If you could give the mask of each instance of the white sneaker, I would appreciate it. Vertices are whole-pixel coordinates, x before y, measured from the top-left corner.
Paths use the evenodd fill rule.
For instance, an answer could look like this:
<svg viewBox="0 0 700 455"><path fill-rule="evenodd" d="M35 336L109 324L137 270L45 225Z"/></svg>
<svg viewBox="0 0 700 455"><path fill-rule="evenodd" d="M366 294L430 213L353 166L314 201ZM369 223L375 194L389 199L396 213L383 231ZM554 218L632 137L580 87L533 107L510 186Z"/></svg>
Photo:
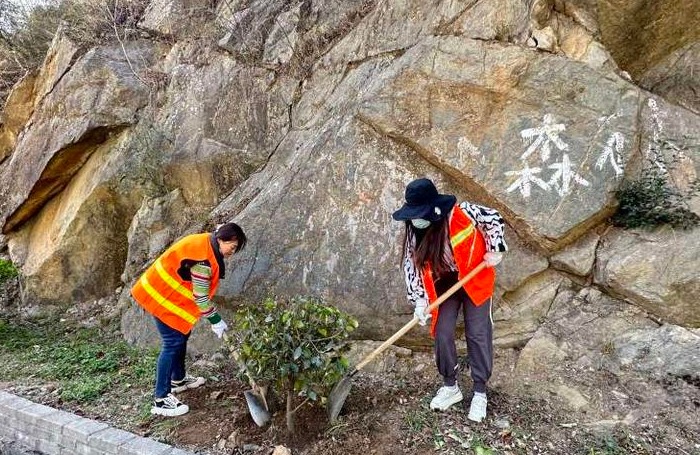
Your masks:
<svg viewBox="0 0 700 455"><path fill-rule="evenodd" d="M480 393L475 393L472 399L468 415L468 419L476 422L480 422L486 417L487 403L487 399L486 394Z"/></svg>
<svg viewBox="0 0 700 455"><path fill-rule="evenodd" d="M179 416L185 414L189 411L189 407L181 402L172 394L168 394L165 398L155 400L150 412L155 415L160 415L172 417L173 416Z"/></svg>
<svg viewBox="0 0 700 455"><path fill-rule="evenodd" d="M194 377L186 374L185 378L179 381L171 381L171 390L173 393L177 393L185 391L189 389L193 389L205 384L206 380L202 377Z"/></svg>
<svg viewBox="0 0 700 455"><path fill-rule="evenodd" d="M458 386L456 384L452 386L444 386L439 389L436 395L432 400L430 404L430 409L444 411L454 404L459 402L464 398Z"/></svg>

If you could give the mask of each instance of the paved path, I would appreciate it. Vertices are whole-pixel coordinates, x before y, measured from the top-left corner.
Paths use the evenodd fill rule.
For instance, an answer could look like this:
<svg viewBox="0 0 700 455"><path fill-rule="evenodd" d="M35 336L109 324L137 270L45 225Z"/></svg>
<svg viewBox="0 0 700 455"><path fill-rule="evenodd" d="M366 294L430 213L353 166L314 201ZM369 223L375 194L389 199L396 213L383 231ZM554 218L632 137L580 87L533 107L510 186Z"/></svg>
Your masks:
<svg viewBox="0 0 700 455"><path fill-rule="evenodd" d="M111 427L104 423L85 418L50 407L32 402L26 399L0 390L0 455L22 455L36 451L48 455L193 455L195 454L128 432ZM16 443L1 444L3 440L7 442L12 441Z"/></svg>

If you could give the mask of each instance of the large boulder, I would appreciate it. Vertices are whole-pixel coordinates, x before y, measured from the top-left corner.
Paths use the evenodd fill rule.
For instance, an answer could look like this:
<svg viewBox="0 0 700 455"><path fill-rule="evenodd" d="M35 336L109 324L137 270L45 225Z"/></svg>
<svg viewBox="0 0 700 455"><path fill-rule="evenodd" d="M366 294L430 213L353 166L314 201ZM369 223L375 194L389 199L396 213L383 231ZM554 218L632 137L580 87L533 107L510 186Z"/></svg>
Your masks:
<svg viewBox="0 0 700 455"><path fill-rule="evenodd" d="M665 321L688 327L700 327L700 307L697 302L697 297L700 290L700 279L696 273L700 259L700 229L684 231L665 228L652 231L627 231L615 229L603 237L598 252L598 259L595 269L595 281L605 287Z"/></svg>
<svg viewBox="0 0 700 455"><path fill-rule="evenodd" d="M113 293L121 284L120 276L126 254L127 244L122 236L135 209L129 207L128 201L106 182L112 177L110 154L118 139L113 139L92 150L89 158L61 192L46 203L30 222L25 224L10 236L9 246L13 262L21 264L23 301L26 305L51 303L60 304L99 298Z"/></svg>
<svg viewBox="0 0 700 455"><path fill-rule="evenodd" d="M0 185L5 195L0 216L4 231L9 233L9 247L13 261L21 267L23 278L22 292L25 303L67 303L73 300L96 299L113 293L120 284L120 276L127 245L122 236L135 209L126 193L122 194L114 184L120 159L124 162L125 126L136 121L137 112L148 102L149 89L135 71L153 59L153 47L147 43L131 43L126 49L119 46L93 49L73 63L76 50L69 41L58 40L34 83L34 97L26 100L31 116L28 127L18 138L13 153L1 169Z"/></svg>
<svg viewBox="0 0 700 455"><path fill-rule="evenodd" d="M0 120L0 162L10 155L16 144L17 137L32 116L36 107L42 102L44 97L50 92L71 66L77 57L78 49L76 45L63 35L60 29L53 40L42 65L36 70L28 72L13 88L5 104Z"/></svg>
<svg viewBox="0 0 700 455"><path fill-rule="evenodd" d="M640 78L640 86L660 96L666 100L690 110L700 115L700 41L696 41L675 51L661 59L657 64L647 70Z"/></svg>
<svg viewBox="0 0 700 455"><path fill-rule="evenodd" d="M107 141L136 120L136 112L147 103L149 90L134 71L134 65L138 68L153 58L153 47L147 43L132 43L126 52L119 46L97 48L90 51L77 61L66 75L62 77L50 91L40 90L38 94L44 95L40 107L34 110L31 120L31 126L18 140L9 161L0 171L0 192L6 196L0 206L0 222L3 232L9 233L38 213L42 207L65 188L86 162L99 145ZM41 88L50 85L48 81L39 80L35 83ZM53 81L57 76L50 71L46 76Z"/></svg>
<svg viewBox="0 0 700 455"><path fill-rule="evenodd" d="M695 0L683 5L670 1L649 2L645 0L599 0L597 4L597 19L603 44L611 53L620 67L636 78L657 64L667 56L677 50L700 40L699 13L700 4Z"/></svg>
<svg viewBox="0 0 700 455"><path fill-rule="evenodd" d="M428 38L409 50L385 72L385 80L375 79L378 93L367 97L357 116L380 133L408 145L417 155L439 167L477 195L488 195L492 205L499 207L527 241L546 249L556 249L584 233L611 213L614 206L613 193L623 172L623 165L633 154L640 95L636 88L613 74L606 77L584 65L551 55L532 53L520 48L453 38Z"/></svg>

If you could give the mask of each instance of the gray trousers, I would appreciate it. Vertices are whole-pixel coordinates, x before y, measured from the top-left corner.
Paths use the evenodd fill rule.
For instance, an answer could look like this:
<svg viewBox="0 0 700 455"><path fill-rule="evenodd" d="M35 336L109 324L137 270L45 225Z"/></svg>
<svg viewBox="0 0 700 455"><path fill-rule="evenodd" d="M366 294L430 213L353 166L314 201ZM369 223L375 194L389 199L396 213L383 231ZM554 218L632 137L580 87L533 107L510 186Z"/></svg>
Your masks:
<svg viewBox="0 0 700 455"><path fill-rule="evenodd" d="M457 379L458 360L455 342L455 330L460 309L463 309L465 331L471 374L473 380L475 392L486 392L486 384L492 374L493 364L493 326L491 318L491 298L480 306L476 307L462 288L440 305L436 329L434 351L438 371L443 377L444 385L451 386L455 384Z"/></svg>

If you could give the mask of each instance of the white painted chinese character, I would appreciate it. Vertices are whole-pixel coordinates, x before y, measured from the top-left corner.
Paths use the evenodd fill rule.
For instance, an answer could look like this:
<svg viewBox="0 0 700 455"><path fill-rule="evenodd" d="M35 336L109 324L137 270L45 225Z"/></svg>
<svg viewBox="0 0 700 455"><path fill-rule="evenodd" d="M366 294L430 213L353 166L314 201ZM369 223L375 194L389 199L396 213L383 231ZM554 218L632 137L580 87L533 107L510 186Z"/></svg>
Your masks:
<svg viewBox="0 0 700 455"><path fill-rule="evenodd" d="M524 168L519 171L509 171L505 172L505 175L512 176L520 176L517 180L507 188L508 194L518 188L524 198L530 198L531 182L535 184L544 190L549 190L549 185L544 181L535 175L541 172L541 168L537 167L529 168L526 162L524 164Z"/></svg>
<svg viewBox="0 0 700 455"><path fill-rule="evenodd" d="M667 171L663 158L659 152L659 146L661 134L664 128L663 123L663 117L666 115L660 111L655 100L651 98L649 98L647 103L651 111L651 117L652 139L649 144L647 149L646 156L662 173L666 173Z"/></svg>
<svg viewBox="0 0 700 455"><path fill-rule="evenodd" d="M623 168L621 163L622 159L621 154L624 144L624 136L618 132L614 132L608 140L601 154L596 162L596 168L602 170L606 162L609 161L613 168L617 178L624 173Z"/></svg>
<svg viewBox="0 0 700 455"><path fill-rule="evenodd" d="M591 184L582 177L573 171L571 162L568 156L568 154L564 153L561 162L549 166L549 168L555 170L547 184L554 186L560 196L564 196L571 191L571 182L572 180L583 186L588 186ZM561 184L558 183L560 179Z"/></svg>
<svg viewBox="0 0 700 455"><path fill-rule="evenodd" d="M651 111L652 134L653 140L655 143L659 141L661 132L663 131L663 117L665 116L659 109L655 99L649 98L647 103Z"/></svg>
<svg viewBox="0 0 700 455"><path fill-rule="evenodd" d="M521 159L525 160L533 153L540 148L541 161L545 162L549 159L551 152L550 141L560 150L567 150L569 145L560 139L558 134L566 129L565 124L554 124L554 117L550 114L545 114L543 121L543 126L535 128L529 128L521 131L520 135L523 140L530 144L526 151L521 155Z"/></svg>

